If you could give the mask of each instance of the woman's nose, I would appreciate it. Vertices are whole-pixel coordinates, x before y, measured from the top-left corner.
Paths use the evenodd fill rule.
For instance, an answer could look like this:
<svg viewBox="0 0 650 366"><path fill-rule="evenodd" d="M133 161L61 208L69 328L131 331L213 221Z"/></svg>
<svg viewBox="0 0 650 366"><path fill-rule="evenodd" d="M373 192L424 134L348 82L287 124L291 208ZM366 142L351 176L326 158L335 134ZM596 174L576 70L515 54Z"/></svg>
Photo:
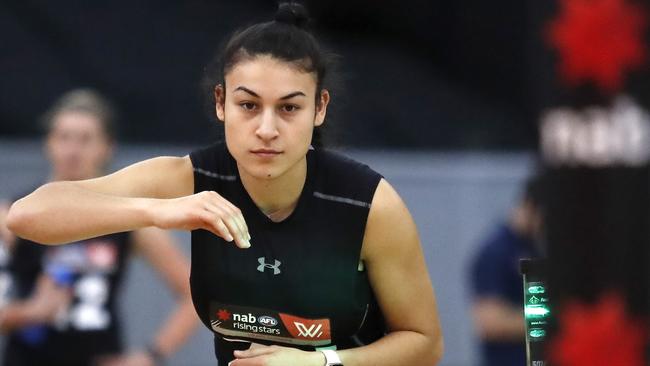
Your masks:
<svg viewBox="0 0 650 366"><path fill-rule="evenodd" d="M273 111L265 111L262 115L260 124L256 131L256 135L260 138L264 140L271 140L275 138L280 134L277 127L277 123L276 119L277 117Z"/></svg>

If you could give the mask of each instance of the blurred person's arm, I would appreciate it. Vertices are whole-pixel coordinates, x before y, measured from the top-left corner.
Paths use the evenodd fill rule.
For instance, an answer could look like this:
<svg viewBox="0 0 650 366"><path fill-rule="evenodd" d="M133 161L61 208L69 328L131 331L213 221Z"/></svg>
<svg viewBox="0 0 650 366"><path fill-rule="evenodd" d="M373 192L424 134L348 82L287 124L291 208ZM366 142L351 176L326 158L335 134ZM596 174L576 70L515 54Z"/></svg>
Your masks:
<svg viewBox="0 0 650 366"><path fill-rule="evenodd" d="M9 202L4 201L0 201L0 243L4 243L5 247L10 253L15 242L15 237L11 231L8 228L6 224L8 214L10 205Z"/></svg>
<svg viewBox="0 0 650 366"><path fill-rule="evenodd" d="M160 157L134 164L107 176L81 181L62 181L45 184L29 195L15 202L8 213L7 225L17 236L44 244L62 244L119 232L129 231L152 226L164 229L194 230L204 229L229 241L235 241L239 247L250 247L248 231L240 210L215 192L203 192L194 194L193 166L189 157Z"/></svg>
<svg viewBox="0 0 650 366"><path fill-rule="evenodd" d="M155 228L145 228L134 232L133 236L136 253L145 259L158 273L163 279L176 298L176 307L166 320L161 322L162 326L155 332L155 336L149 345L153 349L107 358L103 360L102 366L118 365L122 366L131 365L156 365L155 357L168 358L182 346L192 334L199 324L199 320L194 309L190 294L189 281L189 264L185 256L177 247L170 234L166 231ZM152 350L155 354L150 354Z"/></svg>
<svg viewBox="0 0 650 366"><path fill-rule="evenodd" d="M49 324L53 322L58 314L66 308L70 303L72 299L72 295L69 290L56 284L48 275L41 275L38 279L33 295L24 300L14 301L9 303L0 309L0 331L4 333L12 332L17 329L32 325L45 324Z"/></svg>
<svg viewBox="0 0 650 366"><path fill-rule="evenodd" d="M480 297L475 299L472 308L474 323L480 338L487 341L494 341L509 342L507 341L519 342L525 340L525 325L523 313L523 308L517 307L497 297Z"/></svg>
<svg viewBox="0 0 650 366"><path fill-rule="evenodd" d="M154 227L135 231L135 242L137 252L159 273L175 296L176 300L176 308L158 330L155 338L151 344L162 356L168 357L184 344L199 324L199 319L194 309L190 293L189 279L190 273L190 267L185 255L177 248L169 233Z"/></svg>

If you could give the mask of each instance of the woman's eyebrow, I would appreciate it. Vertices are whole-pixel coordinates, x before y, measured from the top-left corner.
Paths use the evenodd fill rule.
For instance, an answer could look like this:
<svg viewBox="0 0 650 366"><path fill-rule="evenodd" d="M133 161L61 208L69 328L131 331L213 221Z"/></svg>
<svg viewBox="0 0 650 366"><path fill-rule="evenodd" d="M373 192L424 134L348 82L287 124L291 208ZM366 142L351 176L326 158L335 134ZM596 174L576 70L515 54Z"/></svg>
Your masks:
<svg viewBox="0 0 650 366"><path fill-rule="evenodd" d="M306 96L306 94L300 91L295 91L297 92L293 92L280 98L280 100L284 100L292 98L296 96Z"/></svg>
<svg viewBox="0 0 650 366"><path fill-rule="evenodd" d="M233 90L233 92L240 91L246 92L247 93L254 97L259 98L261 97L255 92L243 86L239 86ZM305 96L307 95L303 92L299 91L295 91L295 92L290 93L278 99L283 100L290 99L297 96Z"/></svg>
<svg viewBox="0 0 650 366"><path fill-rule="evenodd" d="M260 98L260 96L256 93L253 91L243 86L239 86L232 91L234 92L239 91L243 91L257 98Z"/></svg>

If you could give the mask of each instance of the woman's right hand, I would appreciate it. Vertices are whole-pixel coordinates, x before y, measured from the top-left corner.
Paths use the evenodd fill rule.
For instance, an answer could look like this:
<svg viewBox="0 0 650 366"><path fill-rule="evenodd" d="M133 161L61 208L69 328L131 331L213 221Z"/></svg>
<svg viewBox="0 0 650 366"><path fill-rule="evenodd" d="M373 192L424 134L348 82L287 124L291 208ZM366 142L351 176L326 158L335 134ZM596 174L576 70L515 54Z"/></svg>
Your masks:
<svg viewBox="0 0 650 366"><path fill-rule="evenodd" d="M196 230L201 229L207 230L229 242L234 241L239 248L249 248L251 237L244 219L241 210L214 191L204 191L195 194L178 198L157 200L152 207L154 226L164 229Z"/></svg>

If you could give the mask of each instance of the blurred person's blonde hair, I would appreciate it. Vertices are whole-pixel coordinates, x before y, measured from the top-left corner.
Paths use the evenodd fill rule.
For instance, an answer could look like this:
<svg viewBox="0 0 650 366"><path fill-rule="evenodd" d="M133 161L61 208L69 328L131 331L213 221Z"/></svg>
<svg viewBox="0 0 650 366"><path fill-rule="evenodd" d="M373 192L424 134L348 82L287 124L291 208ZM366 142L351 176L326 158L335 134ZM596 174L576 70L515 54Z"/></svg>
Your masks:
<svg viewBox="0 0 650 366"><path fill-rule="evenodd" d="M112 103L99 92L90 88L79 88L67 92L57 99L47 111L43 115L41 119L42 126L46 135L50 133L52 128L53 123L57 116L63 113L82 113L90 115L98 119L108 140L113 141L117 138L117 113Z"/></svg>

